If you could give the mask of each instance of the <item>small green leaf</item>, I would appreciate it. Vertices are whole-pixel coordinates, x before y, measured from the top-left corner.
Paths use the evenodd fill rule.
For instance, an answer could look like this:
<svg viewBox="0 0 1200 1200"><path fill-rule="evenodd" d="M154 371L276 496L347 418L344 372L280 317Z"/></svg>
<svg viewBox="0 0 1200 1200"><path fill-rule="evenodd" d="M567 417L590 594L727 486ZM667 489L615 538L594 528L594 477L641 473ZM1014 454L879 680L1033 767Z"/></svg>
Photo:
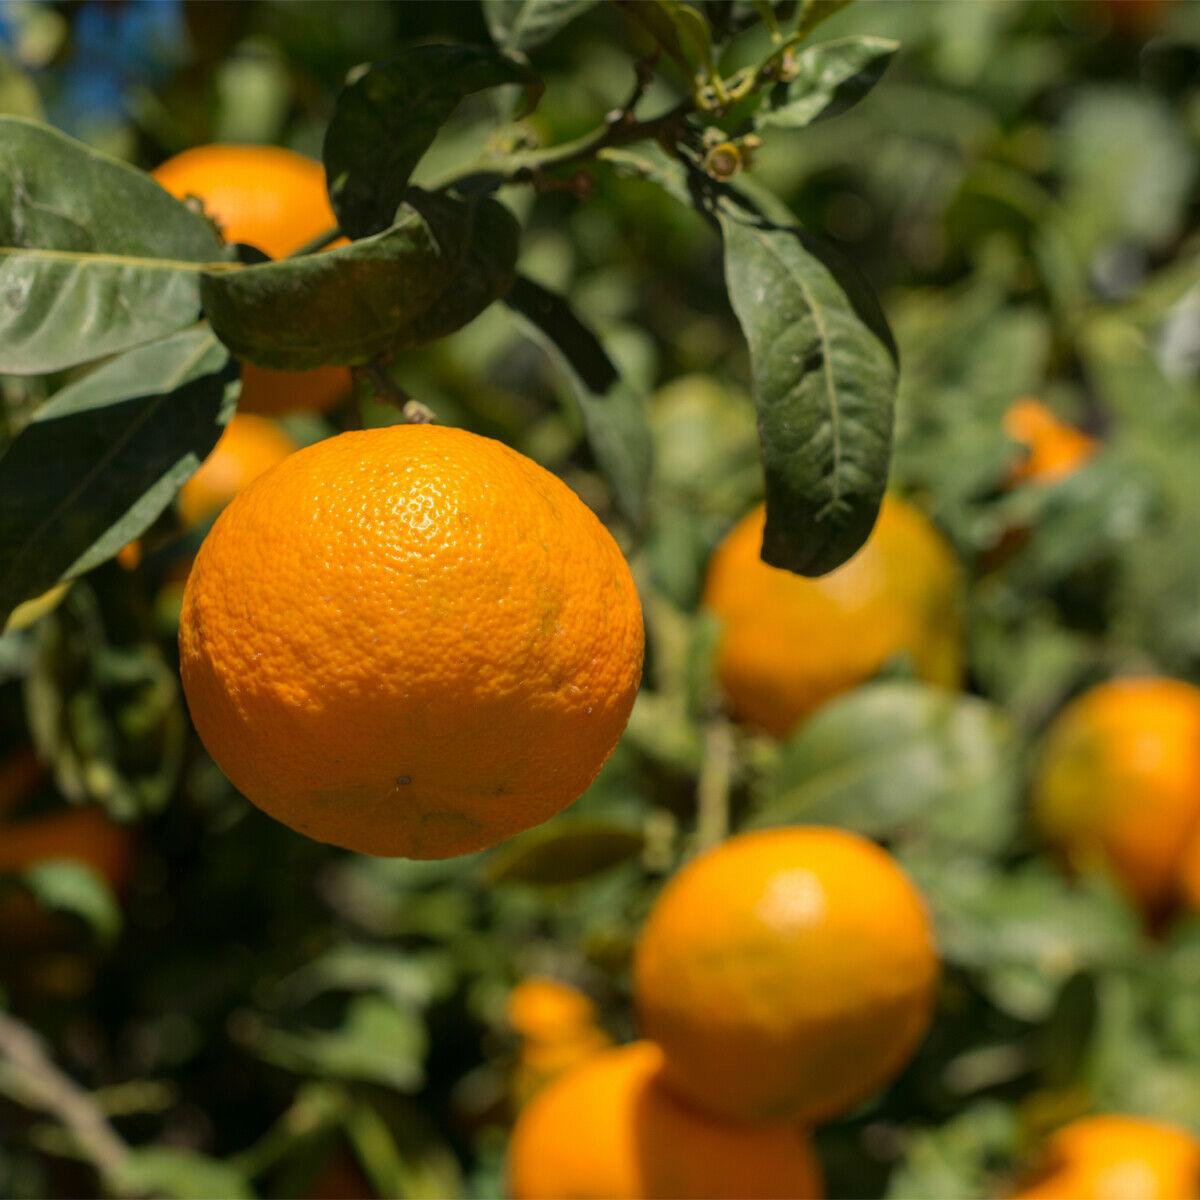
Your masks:
<svg viewBox="0 0 1200 1200"><path fill-rule="evenodd" d="M821 708L783 748L764 807L752 818L752 826L797 822L839 825L878 839L934 842L943 846L995 850L1007 843L1016 823L1017 790L1015 737L1002 712L983 700L916 682L886 682L863 687Z"/></svg>
<svg viewBox="0 0 1200 1200"><path fill-rule="evenodd" d="M203 305L216 332L238 358L275 369L300 370L328 364L355 365L441 337L468 322L511 285L520 234L514 218L504 206L486 196L461 201L440 193L412 197L421 209L407 208L390 230L327 252L203 276Z"/></svg>
<svg viewBox="0 0 1200 1200"><path fill-rule="evenodd" d="M574 883L591 877L639 855L645 842L640 831L610 822L576 820L572 821L556 821L515 838L487 859L485 871L489 883L514 882L542 885L560 885Z"/></svg>
<svg viewBox="0 0 1200 1200"><path fill-rule="evenodd" d="M897 369L885 321L870 287L844 262L796 228L780 226L724 206L717 212L725 243L726 276L731 302L750 346L765 472L767 514L762 556L768 564L811 575L823 574L846 561L864 542L874 524L888 475Z"/></svg>
<svg viewBox="0 0 1200 1200"><path fill-rule="evenodd" d="M483 9L489 32L499 46L506 51L526 51L547 41L562 28L595 5L598 0L483 0Z"/></svg>
<svg viewBox="0 0 1200 1200"><path fill-rule="evenodd" d="M531 68L489 47L442 44L410 46L388 62L374 64L342 89L326 132L323 150L331 201L343 232L354 238L368 237L389 228L396 220L414 168L461 100L477 91L506 84L522 84L529 92L525 111L533 109L542 87Z"/></svg>
<svg viewBox="0 0 1200 1200"><path fill-rule="evenodd" d="M797 129L840 114L859 102L879 81L899 46L896 42L877 37L857 36L822 42L810 47L797 57L793 78L779 84L768 93L764 107L755 115L755 126L760 129L773 127Z"/></svg>
<svg viewBox="0 0 1200 1200"><path fill-rule="evenodd" d="M42 406L0 459L0 612L0 621L20 602L95 567L145 531L214 446L232 409L237 383L236 365L208 328L202 326L129 351L60 390Z"/></svg>
<svg viewBox="0 0 1200 1200"><path fill-rule="evenodd" d="M250 1035L253 1048L263 1059L301 1075L314 1075L379 1083L405 1092L417 1090L423 1081L423 1063L428 1044L424 1024L417 1012L374 994L364 994L349 1001L343 1023L334 1030L305 1029L302 1033L264 1026Z"/></svg>
<svg viewBox="0 0 1200 1200"><path fill-rule="evenodd" d="M628 518L638 525L642 520L651 467L652 444L643 401L621 377L594 333L580 320L563 297L521 276L504 298L504 303L524 319L525 327L559 364L582 411L586 435L597 462L611 483L616 502Z"/></svg>
<svg viewBox="0 0 1200 1200"><path fill-rule="evenodd" d="M103 942L112 942L121 928L121 911L106 881L91 867L72 859L51 859L40 862L23 873L21 879L44 907L76 916L82 919Z"/></svg>
<svg viewBox="0 0 1200 1200"><path fill-rule="evenodd" d="M199 310L200 263L214 264L221 256L221 245L209 223L138 170L103 155L53 129L19 117L0 117L0 373L43 374L116 353L181 329L195 320Z"/></svg>
<svg viewBox="0 0 1200 1200"><path fill-rule="evenodd" d="M256 1194L245 1176L232 1165L188 1150L158 1146L132 1150L113 1180L122 1196L150 1195L178 1200L211 1200L214 1196L225 1200L253 1200Z"/></svg>

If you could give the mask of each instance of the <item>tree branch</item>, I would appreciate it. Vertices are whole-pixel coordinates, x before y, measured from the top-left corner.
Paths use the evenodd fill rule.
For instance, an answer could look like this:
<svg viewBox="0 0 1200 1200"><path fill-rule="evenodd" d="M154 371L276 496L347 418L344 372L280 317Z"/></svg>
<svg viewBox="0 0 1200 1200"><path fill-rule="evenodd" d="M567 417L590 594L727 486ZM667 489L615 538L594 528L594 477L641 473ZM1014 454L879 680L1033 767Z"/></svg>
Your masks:
<svg viewBox="0 0 1200 1200"><path fill-rule="evenodd" d="M0 1075L6 1075L8 1083L21 1102L55 1117L74 1138L79 1147L105 1180L111 1181L125 1164L130 1149L113 1129L90 1095L58 1068L48 1055L40 1038L27 1026L8 1014L0 1013Z"/></svg>

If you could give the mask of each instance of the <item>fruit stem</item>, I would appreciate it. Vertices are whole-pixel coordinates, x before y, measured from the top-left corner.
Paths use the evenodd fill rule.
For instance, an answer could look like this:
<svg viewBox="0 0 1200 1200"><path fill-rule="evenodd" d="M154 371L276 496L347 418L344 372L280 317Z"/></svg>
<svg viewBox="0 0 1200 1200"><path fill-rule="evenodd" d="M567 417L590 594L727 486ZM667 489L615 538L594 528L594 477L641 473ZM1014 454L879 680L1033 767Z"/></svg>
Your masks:
<svg viewBox="0 0 1200 1200"><path fill-rule="evenodd" d="M704 754L697 785L697 811L696 844L699 851L708 849L724 840L729 833L730 817L730 795L734 764L734 738L732 725L723 715L717 715L710 719L705 728Z"/></svg>

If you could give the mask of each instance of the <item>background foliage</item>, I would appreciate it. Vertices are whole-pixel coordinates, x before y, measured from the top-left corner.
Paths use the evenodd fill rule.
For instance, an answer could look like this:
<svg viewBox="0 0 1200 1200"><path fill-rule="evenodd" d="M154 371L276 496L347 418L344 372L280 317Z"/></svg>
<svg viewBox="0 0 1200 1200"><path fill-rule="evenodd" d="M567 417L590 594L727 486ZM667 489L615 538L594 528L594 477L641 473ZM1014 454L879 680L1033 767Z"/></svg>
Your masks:
<svg viewBox="0 0 1200 1200"><path fill-rule="evenodd" d="M62 1069L91 1092L132 1150L115 1187L177 1196L330 1194L332 1170L352 1195L499 1195L513 1042L502 1015L508 987L535 970L575 979L594 995L614 1036L631 1037L627 968L633 934L666 873L724 826L826 820L878 836L896 851L931 899L947 964L937 1023L916 1061L887 1094L817 1135L833 1196L963 1197L995 1195L1045 1129L1092 1107L1146 1112L1200 1128L1200 920L1185 917L1151 935L1103 879L1065 880L1033 838L1024 814L1029 750L1066 697L1113 673L1150 670L1200 682L1200 387L1200 8L1190 4L859 1L819 27L821 42L862 35L901 43L881 84L852 110L794 133L776 106L750 174L862 268L883 298L902 362L891 485L916 498L952 540L969 575L970 695L947 697L912 681L906 663L828 707L782 747L728 727L711 684L712 627L696 603L711 546L761 493L750 360L737 325L749 296L732 262L726 300L720 242L707 222L640 177L658 166L613 158L580 189L522 190L510 203L523 228L518 268L532 290L393 364L395 381L446 420L500 438L558 471L621 535L643 592L649 635L646 684L625 739L591 791L563 817L487 854L438 864L369 859L315 846L268 820L233 792L189 731L174 666L180 567L197 543L155 524L137 573L106 560L125 539L95 551L93 571L49 615L0 639L0 750L38 749L50 764L39 804L94 802L137 828L137 857L123 897L81 867L54 862L3 877L5 891L69 915L44 938L0 929L3 1002L38 1029ZM526 5L287 3L4 5L0 104L144 167L197 142L275 141L317 156L346 70L424 38L526 48L547 88L527 125L546 146L584 135L627 98L632 32L610 5L562 2L562 28L529 26ZM198 459L228 397L229 361L214 338L188 331L74 380L71 360L3 380L4 442L84 414L120 370L187 383L172 416L195 422L194 458L129 454L166 498ZM32 1102L18 1073L0 1071L0 1194L86 1194L95 1160ZM1017 449L1001 430L1004 409L1031 392L1102 439L1102 452L1060 486L1004 488ZM539 285L563 294L600 335L623 376L610 395L577 368L578 409L530 325ZM481 78L428 149L398 149L420 187L458 171L528 80ZM207 285L213 324L270 340L248 320L262 274L178 278L161 311ZM635 407L645 393L657 463L644 499L620 431L608 446L593 424ZM356 419L350 405L329 418L288 418L300 441ZM113 525L101 491L78 506L96 539ZM382 238L380 219L345 192L338 214ZM764 53L756 32L730 44L725 74ZM219 257L202 222L172 237L195 242L194 262ZM369 424L396 418L366 391L358 398ZM35 555L46 588L73 564ZM77 478L86 459L60 462L61 480ZM1011 528L1027 531L1005 555L995 551ZM712 17L733 20L746 5L721 3ZM461 221L458 209L413 219Z"/></svg>

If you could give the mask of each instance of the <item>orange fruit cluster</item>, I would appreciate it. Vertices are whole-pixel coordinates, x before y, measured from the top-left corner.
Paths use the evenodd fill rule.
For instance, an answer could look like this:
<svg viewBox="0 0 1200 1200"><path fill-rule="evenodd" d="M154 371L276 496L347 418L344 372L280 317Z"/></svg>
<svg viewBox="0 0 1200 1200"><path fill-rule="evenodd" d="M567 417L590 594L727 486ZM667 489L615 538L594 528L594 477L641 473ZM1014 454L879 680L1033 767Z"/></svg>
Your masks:
<svg viewBox="0 0 1200 1200"><path fill-rule="evenodd" d="M819 705L869 679L892 657L907 652L919 677L933 683L956 687L962 676L961 580L953 552L923 514L902 499L887 497L870 538L851 560L822 578L808 579L767 565L759 558L765 512L757 507L730 532L711 557L703 603L719 618L722 628L717 664L720 683L736 716L782 738Z"/></svg>
<svg viewBox="0 0 1200 1200"><path fill-rule="evenodd" d="M1062 1128L1050 1138L1033 1177L1013 1196L1012 1200L1189 1200L1200 1195L1200 1142L1187 1131L1165 1123L1126 1115L1105 1114L1080 1119Z"/></svg>
<svg viewBox="0 0 1200 1200"><path fill-rule="evenodd" d="M338 224L329 203L322 164L280 147L251 145L207 145L188 150L159 165L152 174L162 187L181 200L192 196L203 202L206 214L220 226L226 241L251 244L274 258L284 258ZM245 412L269 416L297 410L326 411L350 391L350 372L344 367L330 366L302 372L278 371L247 364L243 369L240 408Z"/></svg>
<svg viewBox="0 0 1200 1200"><path fill-rule="evenodd" d="M425 425L346 433L297 451L242 491L222 513L201 548L186 588L180 627L181 673L194 724L209 751L238 789L267 812L307 836L371 854L434 858L476 851L549 818L587 788L624 729L640 679L643 639L640 603L627 564L606 528L559 479L503 444L456 429Z"/></svg>
<svg viewBox="0 0 1200 1200"><path fill-rule="evenodd" d="M1154 917L1162 914L1181 894L1187 899L1195 888L1194 839L1200 839L1200 688L1172 679L1150 677L1117 680L1092 688L1066 706L1048 729L1034 774L1032 796L1034 818L1044 837L1074 870L1108 870L1128 896Z"/></svg>

